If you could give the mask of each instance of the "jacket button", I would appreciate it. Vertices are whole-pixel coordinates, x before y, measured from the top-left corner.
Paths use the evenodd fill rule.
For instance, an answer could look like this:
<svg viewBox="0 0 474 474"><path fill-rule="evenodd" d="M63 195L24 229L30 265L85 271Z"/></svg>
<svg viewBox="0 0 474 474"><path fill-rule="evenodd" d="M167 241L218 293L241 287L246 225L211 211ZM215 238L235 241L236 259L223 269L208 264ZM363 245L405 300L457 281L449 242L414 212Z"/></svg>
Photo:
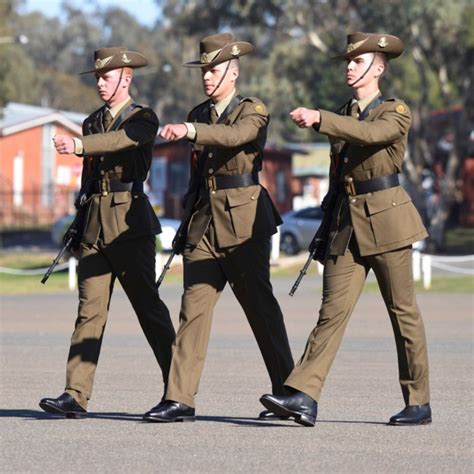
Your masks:
<svg viewBox="0 0 474 474"><path fill-rule="evenodd" d="M102 162L104 161L104 157L102 155L100 158L101 163Z"/></svg>
<svg viewBox="0 0 474 474"><path fill-rule="evenodd" d="M344 157L343 161L345 162L343 163L348 163L349 159L348 157Z"/></svg>
<svg viewBox="0 0 474 474"><path fill-rule="evenodd" d="M208 158L212 158L213 157L213 153L211 152L208 153Z"/></svg>
<svg viewBox="0 0 474 474"><path fill-rule="evenodd" d="M216 192L217 191L213 190L211 192L212 195L216 194Z"/></svg>
<svg viewBox="0 0 474 474"><path fill-rule="evenodd" d="M251 200L255 200L255 196L251 196Z"/></svg>
<svg viewBox="0 0 474 474"><path fill-rule="evenodd" d="M394 202L392 202L392 206L396 206L396 203Z"/></svg>
<svg viewBox="0 0 474 474"><path fill-rule="evenodd" d="M355 203L356 202L356 198L351 198L350 201L351 203Z"/></svg>
<svg viewBox="0 0 474 474"><path fill-rule="evenodd" d="M105 175L105 171L103 170L101 170L100 173L101 175Z"/></svg>
<svg viewBox="0 0 474 474"><path fill-rule="evenodd" d="M208 174L212 174L214 171L214 169L213 168L209 168L208 172L210 173Z"/></svg>
<svg viewBox="0 0 474 474"><path fill-rule="evenodd" d="M348 177L347 180L347 182L351 183L352 181L353 183L353 178L352 177Z"/></svg>

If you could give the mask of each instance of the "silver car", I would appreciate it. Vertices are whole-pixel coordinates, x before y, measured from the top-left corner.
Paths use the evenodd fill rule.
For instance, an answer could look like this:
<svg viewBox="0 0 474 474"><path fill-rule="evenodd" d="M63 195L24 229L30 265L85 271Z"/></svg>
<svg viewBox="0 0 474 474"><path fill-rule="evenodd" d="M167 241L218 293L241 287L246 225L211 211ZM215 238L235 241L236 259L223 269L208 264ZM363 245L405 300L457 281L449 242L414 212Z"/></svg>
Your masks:
<svg viewBox="0 0 474 474"><path fill-rule="evenodd" d="M294 255L301 251L307 249L313 237L320 225L323 216L323 212L319 206L317 207L310 207L294 211L287 212L282 215L283 223L280 227L281 238L280 239L280 247L281 251L288 255Z"/></svg>

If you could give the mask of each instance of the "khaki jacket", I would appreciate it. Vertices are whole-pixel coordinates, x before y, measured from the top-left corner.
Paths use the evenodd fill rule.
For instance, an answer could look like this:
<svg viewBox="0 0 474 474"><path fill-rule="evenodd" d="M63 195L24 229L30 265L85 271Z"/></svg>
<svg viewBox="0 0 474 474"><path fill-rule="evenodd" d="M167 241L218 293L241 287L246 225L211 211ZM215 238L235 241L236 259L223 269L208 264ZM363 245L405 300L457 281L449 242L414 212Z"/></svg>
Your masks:
<svg viewBox="0 0 474 474"><path fill-rule="evenodd" d="M117 115L106 131L102 130L102 107L86 118L83 124L83 167L82 178L83 186L86 180L100 180L107 186L107 180L120 180L127 183L135 181L142 182L146 179L151 164L153 147L158 125L158 120L154 112L149 108L140 106L129 112L117 131L109 131L121 114L131 103L131 99ZM88 196L89 200L86 210L85 227L82 242L95 244L100 236L106 244L119 240L130 239L146 235L154 235L161 232L160 224L145 194L141 192L119 191L121 192L94 193Z"/></svg>
<svg viewBox="0 0 474 474"><path fill-rule="evenodd" d="M362 122L347 115L350 102L334 113L322 110L319 132L329 136L331 144L331 169L334 170L337 165L341 166L340 183L346 183L351 180L362 181L395 173L401 173L411 119L410 110L406 104L396 99L388 99L370 111L369 115ZM427 237L427 232L409 195L401 186L396 187L360 195L351 195L349 186L349 194L340 194L331 227L332 233L329 250L329 255L342 255L347 247L353 230L362 256L380 253L404 247ZM341 153L345 143L349 144L344 160ZM332 187L336 178L332 172Z"/></svg>
<svg viewBox="0 0 474 474"><path fill-rule="evenodd" d="M211 100L205 101L190 112L188 120L194 124L196 131L193 150L193 162L189 189L185 199L185 206L192 207L192 216L188 229L188 245L198 245L212 218L214 225L218 247L232 247L253 238L270 236L277 231L277 227L282 221L267 192L261 185L218 190L212 189L212 177L238 175L261 171L269 117L266 107L259 99L250 97L241 100L222 123L210 124L209 112ZM206 181L208 186L202 184Z"/></svg>

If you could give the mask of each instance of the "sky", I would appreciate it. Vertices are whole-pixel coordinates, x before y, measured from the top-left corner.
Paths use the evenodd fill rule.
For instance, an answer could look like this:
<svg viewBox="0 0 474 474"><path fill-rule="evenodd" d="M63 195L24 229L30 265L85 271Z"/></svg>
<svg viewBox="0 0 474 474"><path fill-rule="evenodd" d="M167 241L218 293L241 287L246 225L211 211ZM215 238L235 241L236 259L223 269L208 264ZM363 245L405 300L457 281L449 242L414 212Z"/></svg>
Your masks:
<svg viewBox="0 0 474 474"><path fill-rule="evenodd" d="M68 0L68 2L84 11L90 10L92 5L96 3L102 7L115 6L120 7L128 12L136 18L141 23L148 26L152 26L157 18L159 11L157 6L155 0L97 0L93 1L89 0ZM61 17L62 7L64 0L24 0L19 12L26 13L33 11L41 11L45 16L56 17Z"/></svg>

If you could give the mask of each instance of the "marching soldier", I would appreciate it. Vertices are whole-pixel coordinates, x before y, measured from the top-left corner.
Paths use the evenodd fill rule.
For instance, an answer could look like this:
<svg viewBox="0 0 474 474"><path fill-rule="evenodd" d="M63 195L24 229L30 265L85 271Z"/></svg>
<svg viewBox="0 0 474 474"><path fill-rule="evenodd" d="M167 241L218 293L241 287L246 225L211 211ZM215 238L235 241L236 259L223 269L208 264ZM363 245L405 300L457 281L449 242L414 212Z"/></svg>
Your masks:
<svg viewBox="0 0 474 474"><path fill-rule="evenodd" d="M207 36L200 43L200 59L184 66L201 68L203 89L208 99L192 110L187 123L166 125L159 135L168 140L189 139L194 147L190 185L185 200L185 207L192 210L183 254L184 270L184 290L180 315L180 324L174 348L168 387L163 401L144 415L144 420L160 422L195 421L194 397L197 392L206 354L214 306L228 281L245 313L255 336L271 379L273 394L285 394L283 382L294 367L282 313L273 293L269 278L270 240L281 220L266 190L259 184L258 173L261 169L269 116L265 105L257 98L239 96L236 91L236 82L239 75L239 58L255 49L251 44L235 40L230 33ZM272 416L267 411L260 416Z"/></svg>
<svg viewBox="0 0 474 474"><path fill-rule="evenodd" d="M382 99L379 89L379 81L387 68L389 59L397 58L403 51L403 45L398 37L380 34L355 33L348 36L347 50L340 56L347 61L346 82L353 92L353 97L335 113L319 109L314 110L300 107L291 112L292 119L300 128L311 127L330 138L331 146L331 172L330 195L336 196L325 260L322 304L317 325L310 334L304 353L285 383L293 393L287 396L265 395L260 399L263 405L277 414L294 418L297 423L307 426L314 426L317 414L317 402L326 377L340 344L346 326L370 269L374 271L393 326L398 356L399 376L405 407L400 413L391 417L389 423L395 425L417 425L431 422L427 351L423 323L416 301L411 268L411 244L426 237L427 233L409 196L399 183L411 119L407 105L399 99Z"/></svg>
<svg viewBox="0 0 474 474"><path fill-rule="evenodd" d="M82 185L80 195L80 212L84 213L84 226L79 245L78 283L79 287L79 308L67 363L65 392L57 398L45 398L40 401L40 407L47 412L74 418L85 416L91 393L115 279L119 280L136 312L141 326L161 369L163 380L166 387L171 359L171 348L175 334L167 307L161 299L155 286L155 235L161 232L160 224L143 190L143 184L151 164L153 146L158 127L158 119L150 108L135 104L129 94L134 69L148 65L145 56L122 47L101 48L94 53L95 68L85 73L95 73L98 93L105 105L87 117L83 124L83 137L79 139L57 134L53 140L59 154L75 154L83 157Z"/></svg>

